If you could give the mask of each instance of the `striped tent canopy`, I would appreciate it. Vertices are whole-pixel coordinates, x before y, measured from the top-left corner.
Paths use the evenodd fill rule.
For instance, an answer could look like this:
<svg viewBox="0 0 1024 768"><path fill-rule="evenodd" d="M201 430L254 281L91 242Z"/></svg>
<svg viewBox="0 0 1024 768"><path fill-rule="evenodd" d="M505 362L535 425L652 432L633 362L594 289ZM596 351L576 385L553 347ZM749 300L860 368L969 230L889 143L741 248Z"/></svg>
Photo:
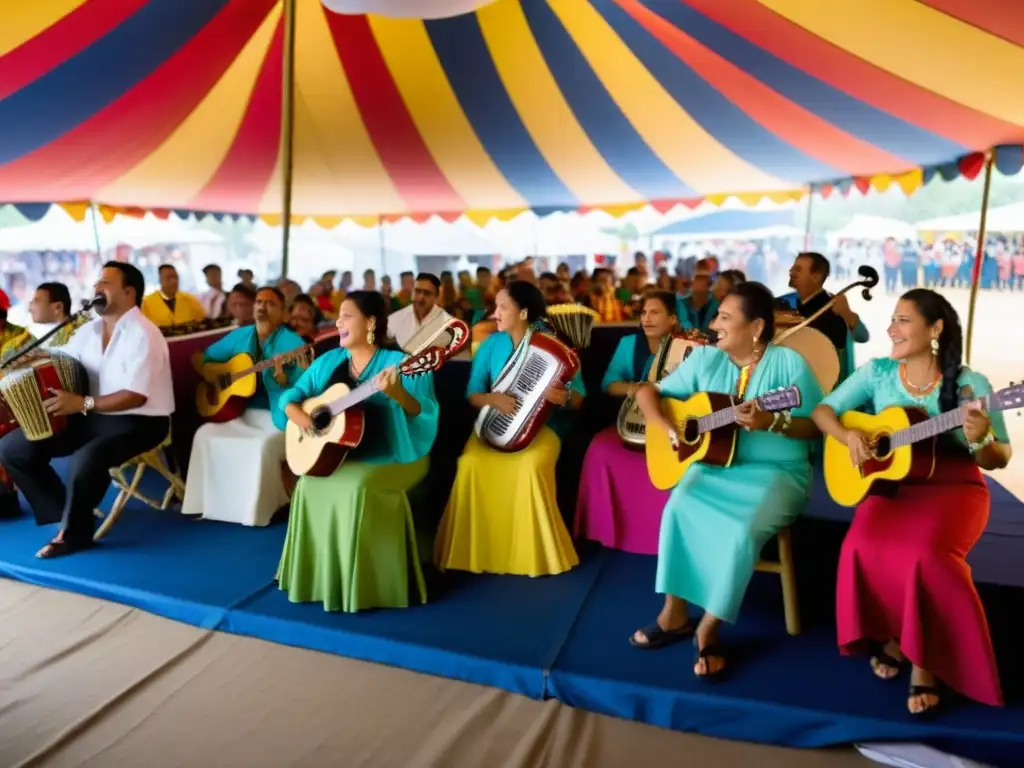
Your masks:
<svg viewBox="0 0 1024 768"><path fill-rule="evenodd" d="M345 217L459 216L508 218L521 211L628 210L649 202L661 207L739 195L744 201L798 196L809 187L916 188L933 176L976 175L991 147L1003 172L1020 170L1024 125L1024 4L992 0L630 0L389 0L380 6L405 10L390 16L336 12L317 0L294 0L294 67L286 65L286 0L50 0L14 3L0 23L0 203L93 201L117 209L261 214L270 222L280 213L287 154L282 149L283 84L289 71L294 85L292 160L293 213L327 222ZM438 2L471 12L443 18ZM329 5L363 7L366 0L327 0ZM418 3L423 18L407 18Z"/></svg>

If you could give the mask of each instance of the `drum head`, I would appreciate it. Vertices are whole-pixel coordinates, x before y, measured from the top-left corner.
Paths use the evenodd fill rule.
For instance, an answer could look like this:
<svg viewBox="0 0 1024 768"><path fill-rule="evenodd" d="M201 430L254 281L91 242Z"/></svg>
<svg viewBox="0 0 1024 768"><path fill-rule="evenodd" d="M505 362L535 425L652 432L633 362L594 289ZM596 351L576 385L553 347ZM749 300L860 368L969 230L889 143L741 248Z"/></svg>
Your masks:
<svg viewBox="0 0 1024 768"><path fill-rule="evenodd" d="M838 355L833 345L825 335L811 327L806 327L793 333L779 345L792 349L800 354L811 368L823 391L827 396L835 386L840 372L840 364Z"/></svg>

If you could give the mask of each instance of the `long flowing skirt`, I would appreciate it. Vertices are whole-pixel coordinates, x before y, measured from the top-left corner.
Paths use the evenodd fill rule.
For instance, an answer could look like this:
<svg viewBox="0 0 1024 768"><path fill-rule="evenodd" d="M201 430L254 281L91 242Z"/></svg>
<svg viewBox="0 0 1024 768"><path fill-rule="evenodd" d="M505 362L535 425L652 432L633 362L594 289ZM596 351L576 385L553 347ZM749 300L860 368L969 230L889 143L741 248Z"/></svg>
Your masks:
<svg viewBox="0 0 1024 768"><path fill-rule="evenodd" d="M986 617L965 558L984 530L989 516L989 494L980 471L971 459L940 457L931 481L924 484L902 484L893 498L873 494L858 507L842 547L837 580L837 624L839 649L846 654L861 652L870 641L884 642L896 637L904 656L964 695L989 705L1002 705L1003 697Z"/></svg>
<svg viewBox="0 0 1024 768"><path fill-rule="evenodd" d="M578 557L557 505L555 467L559 455L560 441L550 428L545 427L525 450L514 453L502 453L491 448L474 435L470 438L458 463L457 475L439 528L435 550L435 561L441 569L535 576L559 574L578 565Z"/></svg>
<svg viewBox="0 0 1024 768"><path fill-rule="evenodd" d="M806 506L810 470L806 465L791 467L776 464L742 463L723 468L694 464L672 492L663 514L660 535L656 588L659 593L674 595L702 607L712 615L728 622L735 622L746 590L765 543L781 529L792 524Z"/></svg>
<svg viewBox="0 0 1024 768"><path fill-rule="evenodd" d="M662 512L671 494L654 487L650 481L644 452L624 447L616 428L612 425L595 436L586 452L579 489L575 521L575 535L597 541L608 547L638 554L657 555Z"/></svg>
<svg viewBox="0 0 1024 768"><path fill-rule="evenodd" d="M200 427L194 437L182 513L207 519L253 526L267 526L276 511L289 502L282 476L282 463L285 453L285 434L273 425L269 410L249 407L238 419L223 423L207 423Z"/></svg>
<svg viewBox="0 0 1024 768"><path fill-rule="evenodd" d="M293 495L287 532L277 576L280 589L285 590L291 602L322 602L325 610L352 612L373 608L404 608L410 605L410 588L417 590L412 599L426 603L426 591L417 551L415 531L407 492L425 477L430 461L424 458L410 464L376 464L354 461L346 462L330 477L301 476Z"/></svg>

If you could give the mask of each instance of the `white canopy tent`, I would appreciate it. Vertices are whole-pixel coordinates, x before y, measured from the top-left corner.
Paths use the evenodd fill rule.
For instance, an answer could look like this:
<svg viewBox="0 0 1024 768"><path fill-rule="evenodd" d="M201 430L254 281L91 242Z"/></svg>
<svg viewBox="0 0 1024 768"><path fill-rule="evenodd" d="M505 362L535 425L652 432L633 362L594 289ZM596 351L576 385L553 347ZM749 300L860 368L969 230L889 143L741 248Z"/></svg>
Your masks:
<svg viewBox="0 0 1024 768"><path fill-rule="evenodd" d="M917 234L917 229L914 225L891 218L864 214L855 214L852 220L844 227L828 234L828 239L832 241L843 240L864 240L877 242L892 238L899 240L916 240Z"/></svg>

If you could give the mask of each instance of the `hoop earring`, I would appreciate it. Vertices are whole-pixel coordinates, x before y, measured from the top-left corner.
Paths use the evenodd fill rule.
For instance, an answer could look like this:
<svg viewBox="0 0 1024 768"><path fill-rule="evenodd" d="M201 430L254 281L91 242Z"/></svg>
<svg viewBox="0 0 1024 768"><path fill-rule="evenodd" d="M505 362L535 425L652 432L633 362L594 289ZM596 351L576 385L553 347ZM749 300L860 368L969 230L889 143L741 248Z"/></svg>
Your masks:
<svg viewBox="0 0 1024 768"><path fill-rule="evenodd" d="M939 353L939 343L936 338L932 338L930 343L931 345L931 351L933 356L938 357Z"/></svg>
<svg viewBox="0 0 1024 768"><path fill-rule="evenodd" d="M369 346L373 346L375 339L375 332L376 324L375 320L371 320L367 327L367 332L366 341Z"/></svg>

